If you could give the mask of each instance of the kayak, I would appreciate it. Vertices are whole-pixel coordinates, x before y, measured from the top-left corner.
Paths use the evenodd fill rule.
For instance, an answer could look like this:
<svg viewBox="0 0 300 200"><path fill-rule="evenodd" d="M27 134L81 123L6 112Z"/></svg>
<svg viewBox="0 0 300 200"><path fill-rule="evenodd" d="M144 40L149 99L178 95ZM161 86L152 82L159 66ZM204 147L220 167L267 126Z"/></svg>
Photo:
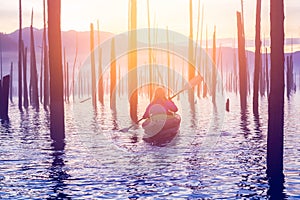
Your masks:
<svg viewBox="0 0 300 200"><path fill-rule="evenodd" d="M145 142L150 143L154 145L162 145L168 143L173 140L176 136L178 134L181 120L181 116L177 114L171 115L160 114L162 115L158 115L152 116L145 121L142 125L145 135L144 133L143 139Z"/></svg>

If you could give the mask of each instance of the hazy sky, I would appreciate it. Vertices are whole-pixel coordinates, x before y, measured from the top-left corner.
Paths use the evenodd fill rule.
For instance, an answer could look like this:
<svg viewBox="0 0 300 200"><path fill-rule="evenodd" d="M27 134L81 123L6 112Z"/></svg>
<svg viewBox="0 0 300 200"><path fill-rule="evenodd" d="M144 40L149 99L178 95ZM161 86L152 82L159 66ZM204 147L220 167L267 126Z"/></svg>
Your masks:
<svg viewBox="0 0 300 200"><path fill-rule="evenodd" d="M84 31L89 30L89 26L91 22L96 23L98 18L100 21L100 30L116 33L120 33L127 30L128 12L128 0L62 0L62 30L75 30ZM236 37L236 11L241 9L241 0L200 0L204 7L204 29L207 25L209 36L212 36L213 26L217 26L217 37ZM171 30L180 32L188 36L189 29L189 0L149 0L150 4L150 10L151 26L163 28L167 27ZM15 31L18 27L18 0L0 0L0 31L8 33ZM285 0L286 20L286 37L300 37L300 22L296 19L300 19L300 7L299 0ZM31 9L33 8L35 13L34 18L34 26L42 29L42 0L23 0L23 27L30 25L30 19ZM247 38L254 38L255 32L255 20L256 0L244 0L245 30ZM138 28L143 28L148 26L147 15L147 0L138 0ZM262 35L269 35L269 0L262 0ZM196 36L198 5L198 0L193 0L194 38Z"/></svg>

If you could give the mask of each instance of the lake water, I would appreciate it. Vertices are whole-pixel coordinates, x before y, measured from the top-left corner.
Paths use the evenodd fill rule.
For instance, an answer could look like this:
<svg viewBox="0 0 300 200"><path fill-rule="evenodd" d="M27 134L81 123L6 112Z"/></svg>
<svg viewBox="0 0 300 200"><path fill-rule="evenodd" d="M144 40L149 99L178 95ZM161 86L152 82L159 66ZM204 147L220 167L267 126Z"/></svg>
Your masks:
<svg viewBox="0 0 300 200"><path fill-rule="evenodd" d="M125 134L115 130L130 126L127 104L118 104L116 113L111 111L107 100L105 106L92 110L91 101L65 105L66 135L65 146L58 147L52 144L49 131L49 114L43 110L36 112L30 109L22 114L18 111L18 105L11 105L9 111L10 123L0 126L0 198L7 199L50 199L61 198L84 199L108 198L115 199L135 198L148 199L164 199L168 198L185 199L242 199L251 198L255 199L271 197L270 188L266 175L267 117L267 97L260 98L260 117L253 117L251 104L245 112L240 111L238 95L233 94L227 94L231 101L230 112L225 113L221 120L214 117L213 109L209 99L198 99L195 103L196 109L194 113L190 112L189 106L182 95L181 100L176 100L182 119L180 133L174 140L165 146L153 146L144 142L141 138L144 130L139 126ZM284 170L285 180L282 195L289 199L300 198L300 136L300 125L299 121L300 109L300 93L293 95L290 99L285 101L285 129ZM208 131L216 119L223 130L208 137ZM148 102L144 99L139 107L139 117Z"/></svg>

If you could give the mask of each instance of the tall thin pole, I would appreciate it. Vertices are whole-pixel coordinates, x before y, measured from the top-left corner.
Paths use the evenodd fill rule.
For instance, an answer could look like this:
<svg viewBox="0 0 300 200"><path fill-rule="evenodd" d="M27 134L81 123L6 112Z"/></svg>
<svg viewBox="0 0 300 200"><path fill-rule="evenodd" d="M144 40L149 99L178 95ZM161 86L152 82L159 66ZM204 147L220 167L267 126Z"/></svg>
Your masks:
<svg viewBox="0 0 300 200"><path fill-rule="evenodd" d="M48 30L49 52L50 76L50 127L51 137L53 140L60 141L65 138L64 119L64 112L63 89L63 77L62 60L61 31L60 26L61 0L48 0Z"/></svg>
<svg viewBox="0 0 300 200"><path fill-rule="evenodd" d="M192 10L193 10L192 4L192 0L190 0L189 5L189 18L190 22L189 39L189 48L188 57L189 61L188 66L188 79L191 80L195 75L195 73L194 66L189 62L193 61L194 57L193 46L193 14ZM194 89L190 89L189 91L189 95L188 96L190 105L192 110L194 110Z"/></svg>
<svg viewBox="0 0 300 200"><path fill-rule="evenodd" d="M11 62L10 75L10 102L13 103L13 62Z"/></svg>
<svg viewBox="0 0 300 200"><path fill-rule="evenodd" d="M30 96L31 102L34 108L38 109L39 108L38 89L38 78L36 64L36 59L34 41L33 22L33 9L32 11L32 15L30 31L31 38L30 49L30 88Z"/></svg>
<svg viewBox="0 0 300 200"><path fill-rule="evenodd" d="M27 109L28 107L28 96L27 79L27 46L25 49L24 44L24 43L22 40L22 45L23 53L22 51L23 63L23 78L24 100L24 108Z"/></svg>
<svg viewBox="0 0 300 200"><path fill-rule="evenodd" d="M103 92L103 80L102 63L102 49L100 47L100 42L101 44L100 37L100 30L99 21L97 21L97 25L98 33L97 35L98 39L98 76L99 74L98 79L99 79L98 82L98 99L102 105L104 104L103 97L104 93Z"/></svg>
<svg viewBox="0 0 300 200"><path fill-rule="evenodd" d="M212 57L213 61L212 78L212 101L214 105L216 102L216 66L217 68L216 61L216 27L214 27L213 42L213 46Z"/></svg>
<svg viewBox="0 0 300 200"><path fill-rule="evenodd" d="M254 114L258 114L258 96L259 82L261 67L261 45L260 30L261 12L261 0L257 0L256 15L256 27L255 46L255 61L254 76L253 101L253 110Z"/></svg>
<svg viewBox="0 0 300 200"><path fill-rule="evenodd" d="M129 27L130 33L129 38L129 42L128 46L130 51L133 50L133 52L128 55L128 85L128 91L130 107L130 116L132 120L132 121L136 122L137 120L137 107L138 101L137 80L137 72L136 68L137 64L137 53L135 52L137 45L137 40L136 42L137 37L136 33L137 23L137 1L135 0L130 0L129 21Z"/></svg>
<svg viewBox="0 0 300 200"><path fill-rule="evenodd" d="M168 26L166 31L167 41L167 81L168 93L167 91L168 98L170 95L170 89L171 85L170 80L170 54L169 43L169 39Z"/></svg>
<svg viewBox="0 0 300 200"><path fill-rule="evenodd" d="M75 79L74 81L75 75L75 71L77 59L78 53L78 34L76 31L76 47L74 61L72 71L72 98L74 103L75 99Z"/></svg>
<svg viewBox="0 0 300 200"><path fill-rule="evenodd" d="M237 12L237 18L238 38L238 48L239 68L239 74L240 94L240 105L243 110L246 106L247 98L247 85L248 81L247 74L247 64L246 60L245 43L244 30L242 18L242 14L239 12Z"/></svg>
<svg viewBox="0 0 300 200"><path fill-rule="evenodd" d="M2 58L2 35L0 32L0 80L4 79L3 78L3 73ZM1 85L2 87L2 82L4 81L1 81Z"/></svg>
<svg viewBox="0 0 300 200"><path fill-rule="evenodd" d="M271 79L269 99L268 111L268 127L267 150L267 173L270 178L271 176L271 181L278 181L283 182L283 153L284 123L284 0L270 0L270 4L271 8L270 10L271 30Z"/></svg>
<svg viewBox="0 0 300 200"><path fill-rule="evenodd" d="M90 25L90 44L91 60L91 72L92 84L91 88L92 90L92 102L94 109L96 106L96 83L95 72L95 62L94 45L94 27L92 22Z"/></svg>
<svg viewBox="0 0 300 200"><path fill-rule="evenodd" d="M111 42L111 58L110 75L110 108L113 110L117 109L116 108L116 91L116 69L115 52L115 46L114 37Z"/></svg>
<svg viewBox="0 0 300 200"><path fill-rule="evenodd" d="M43 36L44 58L44 109L47 110L48 110L49 100L49 68L48 53L48 49L46 39L46 5L45 0L43 2L43 15L44 23ZM49 6L49 3L48 4ZM49 13L48 14L49 16Z"/></svg>
<svg viewBox="0 0 300 200"><path fill-rule="evenodd" d="M153 88L152 84L153 78L152 79L153 74L152 63L152 50L150 47L148 50L149 67L149 80L150 84L149 85L149 97L151 101L153 94ZM148 22L148 44L149 48L151 45L151 41L150 37L151 39L150 24L150 13L149 4L149 0L147 0L147 6Z"/></svg>
<svg viewBox="0 0 300 200"><path fill-rule="evenodd" d="M19 35L18 48L19 46L18 55L18 106L20 111L22 111L22 2L23 1L19 0Z"/></svg>

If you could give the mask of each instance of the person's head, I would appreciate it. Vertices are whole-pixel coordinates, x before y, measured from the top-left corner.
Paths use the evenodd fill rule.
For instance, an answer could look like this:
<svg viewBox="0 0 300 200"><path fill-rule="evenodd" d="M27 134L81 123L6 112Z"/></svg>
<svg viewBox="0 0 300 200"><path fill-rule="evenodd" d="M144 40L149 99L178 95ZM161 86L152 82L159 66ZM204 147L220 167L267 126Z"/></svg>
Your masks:
<svg viewBox="0 0 300 200"><path fill-rule="evenodd" d="M166 97L166 93L164 88L162 87L158 87L155 91L155 93L152 100L153 101L160 99L164 99L162 100L168 99Z"/></svg>

